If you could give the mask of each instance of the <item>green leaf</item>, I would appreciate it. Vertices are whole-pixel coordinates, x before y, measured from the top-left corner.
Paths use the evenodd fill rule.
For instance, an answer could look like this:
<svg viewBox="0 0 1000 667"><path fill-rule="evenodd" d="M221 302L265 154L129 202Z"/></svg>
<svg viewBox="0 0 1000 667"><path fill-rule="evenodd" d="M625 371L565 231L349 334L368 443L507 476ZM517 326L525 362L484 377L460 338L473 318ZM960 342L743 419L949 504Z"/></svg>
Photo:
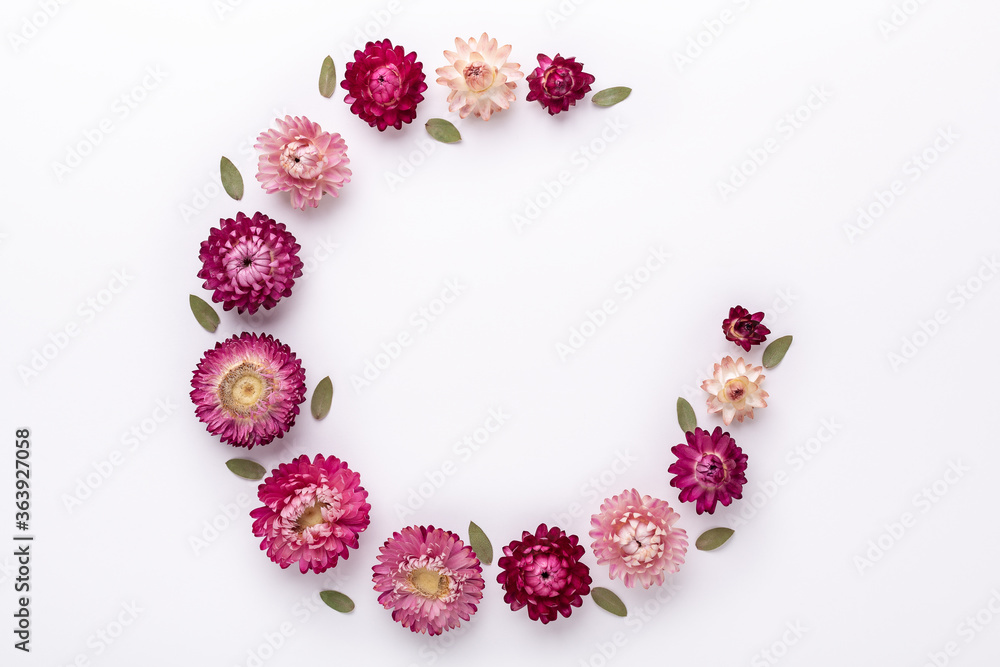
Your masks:
<svg viewBox="0 0 1000 667"><path fill-rule="evenodd" d="M221 320L213 307L202 299L194 295L190 295L189 301L191 310L195 318L203 328L211 333L215 332Z"/></svg>
<svg viewBox="0 0 1000 667"><path fill-rule="evenodd" d="M261 480L267 472L264 467L254 461L246 459L231 459L225 463L230 471L236 475L245 479L252 480Z"/></svg>
<svg viewBox="0 0 1000 667"><path fill-rule="evenodd" d="M707 551L711 551L717 549L727 542L734 533L731 528L718 527L707 531L697 538L695 546L698 550Z"/></svg>
<svg viewBox="0 0 1000 667"><path fill-rule="evenodd" d="M438 118L431 118L425 125L427 132L436 140L443 143L453 143L461 141L461 135L457 128L450 122L444 119Z"/></svg>
<svg viewBox="0 0 1000 667"><path fill-rule="evenodd" d="M685 433L694 431L697 426L697 421L695 413L692 407L688 401L682 397L678 398L676 407L678 422L680 426Z"/></svg>
<svg viewBox="0 0 1000 667"><path fill-rule="evenodd" d="M337 591L328 590L320 591L320 597L325 604L336 611L343 613L348 613L354 610L355 606L354 602L346 595Z"/></svg>
<svg viewBox="0 0 1000 667"><path fill-rule="evenodd" d="M221 181L225 190L230 197L235 200L240 200L244 193L244 185L242 177L239 171L230 159L224 156L222 156L220 164Z"/></svg>
<svg viewBox="0 0 1000 667"><path fill-rule="evenodd" d="M591 589L591 596L599 607L617 616L623 617L627 616L627 610L625 605L619 597L609 589L601 587L596 587Z"/></svg>
<svg viewBox="0 0 1000 667"><path fill-rule="evenodd" d="M794 338L790 335L776 339L768 345L763 354L763 366L766 368L773 368L781 362L788 350Z"/></svg>
<svg viewBox="0 0 1000 667"><path fill-rule="evenodd" d="M595 94L592 99L593 103L603 107L609 107L618 104L627 98L631 94L632 89L628 87L612 87L601 91Z"/></svg>
<svg viewBox="0 0 1000 667"><path fill-rule="evenodd" d="M322 96L326 98L331 98L336 91L337 80L335 64L331 56L327 56L322 63L319 81L319 91Z"/></svg>
<svg viewBox="0 0 1000 667"><path fill-rule="evenodd" d="M333 394L333 387L331 379L328 375L320 381L314 391L311 401L311 412L315 419L320 420L327 416L330 410Z"/></svg>
<svg viewBox="0 0 1000 667"><path fill-rule="evenodd" d="M470 521L469 529L470 545L481 562L486 565L491 565L493 558L493 549L490 540L478 525Z"/></svg>

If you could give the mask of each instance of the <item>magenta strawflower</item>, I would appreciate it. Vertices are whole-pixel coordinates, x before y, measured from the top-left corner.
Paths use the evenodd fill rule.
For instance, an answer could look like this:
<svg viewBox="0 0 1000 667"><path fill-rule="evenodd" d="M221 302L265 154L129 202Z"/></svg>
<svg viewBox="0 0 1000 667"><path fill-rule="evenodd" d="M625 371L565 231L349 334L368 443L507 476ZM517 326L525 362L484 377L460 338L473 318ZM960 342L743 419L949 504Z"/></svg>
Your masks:
<svg viewBox="0 0 1000 667"><path fill-rule="evenodd" d="M760 322L764 317L763 311L752 314L746 309L738 305L730 309L728 318L724 319L722 326L726 339L735 343L746 351L750 350L751 346L764 342L770 330Z"/></svg>
<svg viewBox="0 0 1000 667"><path fill-rule="evenodd" d="M354 53L355 60L346 64L345 77L340 86L349 92L344 99L351 107L351 111L371 126L383 131L390 126L400 130L403 124L412 122L416 116L416 106L424 99L422 94L427 88L421 62L416 62L416 52L406 54L401 46L393 46L389 39L366 43L364 51L358 50Z"/></svg>
<svg viewBox="0 0 1000 667"><path fill-rule="evenodd" d="M276 437L281 438L291 427L305 398L305 374L300 361L287 345L269 335L260 336L245 332L221 342L206 352L193 373L191 397L196 407L196 414L212 434L219 435L223 441L233 445L248 448L269 443Z"/></svg>
<svg viewBox="0 0 1000 667"><path fill-rule="evenodd" d="M586 553L577 536L568 534L556 527L550 529L544 524L540 524L534 534L524 531L520 541L516 540L503 548L504 556L499 559L498 565L502 570L497 579L505 591L504 599L514 611L527 607L530 620L539 620L544 624L557 619L559 614L565 617L571 616L572 607L582 606L582 596L589 594L592 582L587 565L579 561Z"/></svg>
<svg viewBox="0 0 1000 667"><path fill-rule="evenodd" d="M290 296L295 279L302 275L303 262L298 257L299 245L292 234L287 231L284 224L276 222L258 211L252 218L239 211L235 219L221 219L219 228L211 228L208 239L202 242L199 257L204 266L197 275L204 280L203 288L214 291L213 301L222 303L225 311L235 307L239 313L248 312L253 315L259 308L270 309L283 297Z"/></svg>
<svg viewBox="0 0 1000 667"><path fill-rule="evenodd" d="M294 208L316 207L324 193L336 197L340 188L350 181L351 171L348 167L350 161L346 154L347 147L340 135L327 133L307 118L287 116L275 121L279 129L266 130L258 136L255 146L259 153L257 179L267 193L282 192L291 192L291 203Z"/></svg>
<svg viewBox="0 0 1000 667"><path fill-rule="evenodd" d="M679 459L668 468L668 472L675 475L669 485L681 489L679 496L681 502L696 502L696 513L714 513L717 503L727 506L735 499L742 499L742 488L746 481L745 472L747 465L747 457L728 433L724 433L721 427L716 427L711 434L697 426L694 431L686 433L687 444L676 445L670 450Z"/></svg>
<svg viewBox="0 0 1000 667"><path fill-rule="evenodd" d="M583 64L576 62L575 58L564 58L558 54L553 59L543 54L537 54L539 66L525 79L530 91L526 97L527 101L537 101L548 110L551 116L567 110L591 90L591 84L595 81L595 77L583 71Z"/></svg>
<svg viewBox="0 0 1000 667"><path fill-rule="evenodd" d="M592 515L590 536L595 540L591 547L600 565L609 564L610 578L620 578L629 589L639 582L644 588L664 583L665 574L676 572L683 563L688 544L686 531L673 526L680 517L665 501L641 495L633 488L604 501L598 514Z"/></svg>
<svg viewBox="0 0 1000 667"><path fill-rule="evenodd" d="M358 548L358 536L368 527L370 506L366 501L368 493L360 484L360 476L339 459L318 454L312 461L304 454L291 462L281 464L258 486L258 498L264 505L251 511L250 516L255 519L252 528L254 536L263 538L260 546L272 561L285 568L296 562L301 572L322 572L336 565L339 558L348 559L350 549Z"/></svg>
<svg viewBox="0 0 1000 667"><path fill-rule="evenodd" d="M380 593L378 600L385 608L392 610L392 618L413 632L434 635L459 627L462 621L468 621L476 611L485 586L480 562L470 547L466 545L453 533L429 526L410 526L392 535L379 550L378 563L373 568L374 589Z"/></svg>

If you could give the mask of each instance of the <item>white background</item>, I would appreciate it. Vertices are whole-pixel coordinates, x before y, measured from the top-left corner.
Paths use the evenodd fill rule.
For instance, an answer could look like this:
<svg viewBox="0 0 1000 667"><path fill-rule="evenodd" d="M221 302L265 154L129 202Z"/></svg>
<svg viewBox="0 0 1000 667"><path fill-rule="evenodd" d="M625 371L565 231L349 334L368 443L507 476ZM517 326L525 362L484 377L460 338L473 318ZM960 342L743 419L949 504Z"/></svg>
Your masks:
<svg viewBox="0 0 1000 667"><path fill-rule="evenodd" d="M67 2L44 11L39 0L7 0L1 14L4 147L0 263L3 267L3 431L31 427L33 477L32 654L12 649L13 557L1 550L3 664L80 665L192 664L247 665L347 664L766 665L768 649L785 665L923 665L954 641L948 665L983 666L1000 654L1000 621L987 609L977 632L968 623L1000 590L995 511L997 454L994 341L1000 285L989 262L998 254L998 4L981 0L610 2L377 2ZM626 589L587 555L596 583L616 589L635 615L623 622L587 602L569 618L544 626L508 609L489 565L484 602L467 629L436 638L414 635L394 623L371 590L370 569L383 539L406 524L433 524L465 535L469 519L481 524L497 547L574 509L561 527L584 537L601 498L633 487L671 502L691 540L713 525L739 525L731 543L715 554L692 551L667 593ZM223 461L246 454L207 434L187 398L191 371L206 348L242 330L272 332L303 358L309 388L329 374L337 387L332 412L322 423L304 413L286 439L250 453L268 468L303 453L336 454L360 472L373 508L371 524L351 558L323 576L281 569L267 559L249 530L256 485L230 475ZM734 303L766 311L774 336L795 334L789 357L766 377L769 407L730 431L750 457L745 500L708 517L678 504L666 471L681 435L673 409L679 394L695 403L702 426L722 422L704 414L700 385L712 363L739 350L722 338L720 322ZM633 97L609 110L585 102L554 119L524 97L486 123L449 114L434 71L453 42L485 31L507 43L527 73L539 52L577 56L601 87L631 85ZM198 248L211 226L239 211L263 211L292 229L310 271L274 311L253 319L226 313L215 336L200 329L188 312L188 293L200 294ZM415 124L380 134L315 88L322 58L333 54L339 74L364 30L417 51L430 85ZM304 213L257 187L251 141L285 112L305 115L346 138L354 176L340 196ZM352 380L451 280L466 289L371 385L356 391ZM576 354L561 359L556 347L609 297L619 308ZM456 455L453 444L479 427L495 407L511 418L468 462ZM643 264L652 245L671 257L629 300L614 286ZM232 202L213 182L223 153L236 161L248 186L243 202ZM717 187L773 137L779 149L726 199ZM898 179L903 189L881 217L852 237L845 228ZM13 447L6 447L0 511L5 543L13 533ZM422 124L431 116L453 119L465 137L459 145L428 144ZM458 471L403 519L397 509L449 460ZM358 603L348 617L316 605L322 588L341 589ZM949 127L957 138L915 179L912 164ZM526 229L511 221L531 201L549 204ZM562 170L572 181L552 202L541 195ZM895 2L915 13L886 36ZM676 59L698 38L705 46L685 65ZM779 124L797 110L804 120L791 134ZM129 277L123 291L106 291L117 270ZM87 152L68 173L56 174L72 152ZM801 464L795 450L808 444L817 453ZM830 98L805 108L813 88ZM157 400L174 407L158 424Z"/></svg>

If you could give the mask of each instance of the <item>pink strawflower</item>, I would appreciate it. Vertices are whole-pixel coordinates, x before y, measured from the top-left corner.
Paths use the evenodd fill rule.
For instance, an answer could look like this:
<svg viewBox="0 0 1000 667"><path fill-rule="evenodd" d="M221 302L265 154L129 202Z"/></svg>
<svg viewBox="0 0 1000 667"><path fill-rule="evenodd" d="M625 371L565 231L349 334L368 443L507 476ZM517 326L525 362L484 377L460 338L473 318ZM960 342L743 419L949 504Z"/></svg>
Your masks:
<svg viewBox="0 0 1000 667"><path fill-rule="evenodd" d="M485 586L480 563L474 552L453 533L429 526L410 526L392 535L379 550L378 563L373 568L374 589L380 593L378 600L385 608L392 610L392 618L413 632L434 635L459 627L462 621L468 621L476 611Z"/></svg>
<svg viewBox="0 0 1000 667"><path fill-rule="evenodd" d="M754 408L763 408L767 406L766 400L768 393L759 387L765 376L761 374L763 367L746 364L742 357L735 361L728 355L718 364L714 364L714 378L703 382L702 389L710 394L707 404L709 413L722 412L725 425L729 425L735 419L742 424L745 417L754 418Z"/></svg>
<svg viewBox="0 0 1000 667"><path fill-rule="evenodd" d="M582 596L589 594L592 582L587 565L580 561L585 552L577 536L567 534L556 526L550 529L544 524L540 524L534 534L524 531L520 541L516 540L503 548L504 557L499 558L498 565L502 570L497 579L505 591L504 601L508 603L514 611L527 607L530 620L539 620L544 624L557 619L559 614L565 617L570 616L573 607L582 606Z"/></svg>
<svg viewBox="0 0 1000 667"><path fill-rule="evenodd" d="M307 206L316 207L323 194L338 195L338 190L350 181L349 159L346 154L347 147L340 135L327 133L307 118L286 116L284 120L276 118L277 130L271 129L259 134L255 148L260 152L257 179L267 193L291 191L291 206L304 210Z"/></svg>
<svg viewBox="0 0 1000 667"><path fill-rule="evenodd" d="M339 558L348 559L349 550L358 548L358 535L368 527L370 506L366 501L368 493L360 484L360 476L339 459L318 454L312 461L304 454L290 463L282 463L258 486L258 498L264 505L251 511L250 516L255 519L252 528L254 536L262 537L261 547L272 561L285 568L297 562L301 572L322 572L336 565Z"/></svg>
<svg viewBox="0 0 1000 667"><path fill-rule="evenodd" d="M416 105L424 99L422 94L427 88L421 62L416 62L416 52L406 54L401 46L393 46L390 40L386 39L377 42L367 42L364 51L357 50L354 54L355 60L346 64L345 77L340 86L349 92L344 101L351 105L351 111L371 126L383 131L390 126L400 130L403 124L412 122L416 116Z"/></svg>
<svg viewBox="0 0 1000 667"><path fill-rule="evenodd" d="M600 564L609 564L611 579L620 578L629 589L639 582L644 588L664 583L666 573L675 573L683 563L688 544L686 530L672 527L680 517L666 502L649 496L641 496L633 489L604 501L598 514L592 515L590 536L595 540L591 547Z"/></svg>
<svg viewBox="0 0 1000 667"><path fill-rule="evenodd" d="M669 485L681 489L679 496L681 502L696 502L696 513L714 513L718 501L727 507L733 500L742 498L742 488L746 481L745 473L748 458L736 444L729 434L718 427L710 434L697 426L694 431L685 433L687 444L676 445L670 450L679 459L668 468L668 472L675 475Z"/></svg>
<svg viewBox="0 0 1000 667"><path fill-rule="evenodd" d="M265 445L289 430L299 412L299 405L305 400L305 374L300 361L287 345L269 335L260 336L245 332L219 343L206 352L193 373L191 397L196 407L196 414L212 434L219 435L223 441L236 446L251 448L257 445Z"/></svg>
<svg viewBox="0 0 1000 667"><path fill-rule="evenodd" d="M491 39L484 32L478 41L471 38L466 42L456 37L456 52L443 51L450 65L435 70L439 77L436 82L452 89L447 98L450 112L458 111L462 119L471 114L488 121L492 113L509 108L511 102L515 100L515 82L524 76L518 63L506 62L512 48L509 44L500 48L496 39Z"/></svg>
<svg viewBox="0 0 1000 667"><path fill-rule="evenodd" d="M222 219L219 228L211 228L208 239L202 242L199 256L203 266L197 277L204 279L203 288L214 291L213 301L222 303L225 311L236 307L239 313L248 312L253 315L261 306L266 309L273 308L282 297L290 296L295 279L302 275L303 262L298 257L299 245L283 223L277 223L259 211L251 219L240 211L234 219Z"/></svg>
<svg viewBox="0 0 1000 667"><path fill-rule="evenodd" d="M537 101L553 115L567 110L591 90L591 85L596 78L582 70L584 64L576 62L575 58L564 58L558 53L554 59L542 54L537 55L539 66L525 79L530 91L526 97L527 101Z"/></svg>
<svg viewBox="0 0 1000 667"><path fill-rule="evenodd" d="M761 323L764 317L764 312L750 313L747 309L738 305L730 309L728 318L724 319L722 327L727 340L735 343L746 351L750 350L751 346L764 342L770 330Z"/></svg>

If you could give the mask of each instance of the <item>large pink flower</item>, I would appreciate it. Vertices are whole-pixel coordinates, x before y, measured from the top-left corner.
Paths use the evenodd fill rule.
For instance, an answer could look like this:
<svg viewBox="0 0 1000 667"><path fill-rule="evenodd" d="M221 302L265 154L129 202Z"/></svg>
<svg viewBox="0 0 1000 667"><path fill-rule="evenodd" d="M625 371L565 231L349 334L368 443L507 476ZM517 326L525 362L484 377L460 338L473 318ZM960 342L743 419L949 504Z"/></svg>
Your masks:
<svg viewBox="0 0 1000 667"><path fill-rule="evenodd" d="M452 89L447 98L450 111L458 111L462 119L471 114L488 121L492 113L509 108L511 102L515 100L515 82L523 77L519 64L506 61L513 47L507 45L500 47L496 39L491 39L484 32L478 41L471 37L467 42L456 37L456 51L443 51L450 65L435 70L439 77L436 82Z"/></svg>
<svg viewBox="0 0 1000 667"><path fill-rule="evenodd" d="M291 427L305 398L305 374L300 361L287 345L269 335L261 336L246 332L216 344L214 349L208 350L193 373L191 397L195 405L198 418L207 425L208 431L230 444L248 448L269 443L276 437L281 438Z"/></svg>
<svg viewBox="0 0 1000 667"><path fill-rule="evenodd" d="M338 195L338 190L350 181L349 159L346 154L347 147L340 135L327 133L307 118L287 116L283 119L276 119L277 129L270 129L260 134L255 145L259 153L257 179L267 193L291 191L291 206L304 210L307 206L316 207L323 194Z"/></svg>
<svg viewBox="0 0 1000 667"><path fill-rule="evenodd" d="M284 224L276 222L259 212L251 218L239 211L235 219L222 219L219 228L212 228L208 239L202 242L199 256L204 266L197 276L205 280L203 288L214 291L213 301L222 303L226 311L236 307L239 313L247 311L252 315L262 306L269 310L283 297L290 296L294 280L302 275L303 263L298 257L299 245L292 234L287 231Z"/></svg>
<svg viewBox="0 0 1000 667"><path fill-rule="evenodd" d="M620 577L629 589L639 582L644 588L664 583L665 573L675 573L683 562L688 544L686 530L672 527L680 517L666 502L649 496L641 496L633 489L605 500L598 514L592 515L590 536L595 539L592 548L600 564L609 564L610 578Z"/></svg>
<svg viewBox="0 0 1000 667"><path fill-rule="evenodd" d="M707 404L709 413L722 412L724 422L727 426L735 419L742 423L745 417L754 418L754 408L763 408L767 406L765 399L769 396L767 392L760 388L760 383L766 377L761 374L763 368L746 364L742 357L735 361L728 355L718 364L714 365L714 378L703 382L702 389L710 394Z"/></svg>
<svg viewBox="0 0 1000 667"><path fill-rule="evenodd" d="M355 61L347 63L341 87L348 91L345 101L351 105L351 111L372 126L383 132L389 125L398 130L405 123L410 123L416 116L416 106L424 99L422 94L427 88L421 62L416 62L416 52L406 54L401 46L393 46L390 40L385 39L377 42L367 42L364 51L355 50Z"/></svg>
<svg viewBox="0 0 1000 667"><path fill-rule="evenodd" d="M339 459L318 454L312 461L304 454L288 464L282 463L258 488L258 498L264 505L251 511L250 516L255 519L252 528L254 535L262 538L261 547L274 562L285 568L297 562L302 573L310 570L320 573L336 565L339 558L348 559L350 549L358 548L358 535L369 526L370 505L366 502L367 492L360 484L360 476Z"/></svg>
<svg viewBox="0 0 1000 667"><path fill-rule="evenodd" d="M591 84L595 81L595 77L583 71L583 64L576 62L575 58L563 58L559 53L553 59L543 54L537 54L539 66L525 79L530 91L526 97L527 101L537 101L546 108L551 116L567 110L591 90Z"/></svg>
<svg viewBox="0 0 1000 667"><path fill-rule="evenodd" d="M413 632L435 635L460 626L462 620L467 621L476 611L485 586L480 563L474 552L453 533L429 526L411 526L393 534L380 549L378 563L373 568L374 589L380 593L378 600L385 608L392 610L392 618Z"/></svg>
<svg viewBox="0 0 1000 667"><path fill-rule="evenodd" d="M521 541L515 540L503 548L504 557L499 559L498 565L502 570L497 579L505 591L504 599L514 611L527 607L529 618L546 624L557 619L559 614L565 617L570 616L573 607L582 606L582 596L589 594L592 581L587 565L580 561L586 552L576 535L570 535L556 527L549 528L544 524L540 524L534 533L523 531Z"/></svg>
<svg viewBox="0 0 1000 667"><path fill-rule="evenodd" d="M726 507L734 500L742 498L742 489L747 480L745 474L748 458L728 433L724 433L721 427L716 427L712 433L697 427L693 431L685 432L686 444L675 445L671 450L678 460L668 468L668 472L674 475L669 484L681 490L679 496L681 502L696 502L696 512L713 514L719 501Z"/></svg>

